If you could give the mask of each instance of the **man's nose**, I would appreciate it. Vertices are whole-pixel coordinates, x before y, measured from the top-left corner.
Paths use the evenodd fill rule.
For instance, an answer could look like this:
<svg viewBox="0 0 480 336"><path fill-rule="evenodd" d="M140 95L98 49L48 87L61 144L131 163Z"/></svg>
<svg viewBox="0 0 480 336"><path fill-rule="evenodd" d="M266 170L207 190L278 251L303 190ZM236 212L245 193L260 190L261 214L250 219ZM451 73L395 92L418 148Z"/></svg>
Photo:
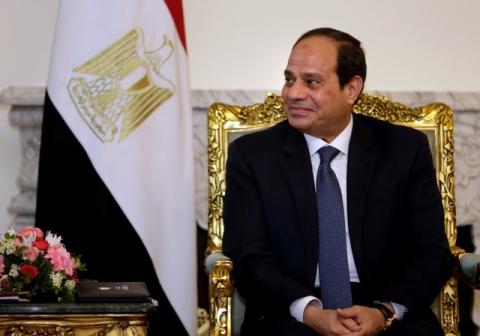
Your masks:
<svg viewBox="0 0 480 336"><path fill-rule="evenodd" d="M302 83L297 81L290 85L287 89L287 98L290 100L304 100L307 96L307 88Z"/></svg>

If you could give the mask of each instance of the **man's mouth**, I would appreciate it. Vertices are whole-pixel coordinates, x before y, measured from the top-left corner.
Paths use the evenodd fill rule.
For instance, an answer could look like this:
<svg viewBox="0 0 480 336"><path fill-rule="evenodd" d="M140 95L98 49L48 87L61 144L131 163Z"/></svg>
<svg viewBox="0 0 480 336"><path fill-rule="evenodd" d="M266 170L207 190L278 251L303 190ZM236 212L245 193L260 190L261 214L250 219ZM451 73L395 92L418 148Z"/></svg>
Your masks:
<svg viewBox="0 0 480 336"><path fill-rule="evenodd" d="M287 112L291 115L295 116L296 115L304 115L310 113L315 110L310 106L302 105L295 104L293 105L288 105L287 108Z"/></svg>

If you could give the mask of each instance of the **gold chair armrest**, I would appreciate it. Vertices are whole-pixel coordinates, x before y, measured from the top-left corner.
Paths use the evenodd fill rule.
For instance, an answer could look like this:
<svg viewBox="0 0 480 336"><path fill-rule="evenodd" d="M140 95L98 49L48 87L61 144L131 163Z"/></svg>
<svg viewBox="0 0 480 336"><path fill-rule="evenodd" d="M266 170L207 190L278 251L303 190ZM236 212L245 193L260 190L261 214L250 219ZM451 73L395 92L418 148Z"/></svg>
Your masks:
<svg viewBox="0 0 480 336"><path fill-rule="evenodd" d="M232 326L232 315L231 317L232 305L233 279L231 273L233 266L232 262L229 260L218 260L215 263L211 272L209 272L209 283L210 327L210 336L216 336L220 335L225 336L231 336Z"/></svg>

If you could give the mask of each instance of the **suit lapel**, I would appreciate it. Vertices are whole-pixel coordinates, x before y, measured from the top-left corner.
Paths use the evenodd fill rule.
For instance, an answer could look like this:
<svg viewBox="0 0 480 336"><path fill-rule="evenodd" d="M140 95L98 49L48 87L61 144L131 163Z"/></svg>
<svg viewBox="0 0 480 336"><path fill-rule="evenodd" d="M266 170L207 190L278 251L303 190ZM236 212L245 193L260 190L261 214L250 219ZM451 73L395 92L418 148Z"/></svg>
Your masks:
<svg viewBox="0 0 480 336"><path fill-rule="evenodd" d="M318 256L318 235L317 212L315 200L315 190L311 162L306 142L302 133L290 128L284 146L283 156L280 163L293 197L297 211L298 220L303 237L307 260L308 270L307 269L309 283L313 286L316 272L316 268Z"/></svg>
<svg viewBox="0 0 480 336"><path fill-rule="evenodd" d="M314 183L311 162L306 142L302 133L290 127L283 149L284 154L280 162L281 168L285 176L294 200L300 227L303 237L306 251L309 283L313 285L317 269L318 253L318 222ZM354 122L349 148L347 171L347 198L349 229L350 239L355 262L360 280L362 279L362 233L367 197L375 165L378 159L378 153L374 144L374 138L371 128L364 119L353 114Z"/></svg>
<svg viewBox="0 0 480 336"><path fill-rule="evenodd" d="M349 232L353 255L360 280L362 279L362 238L364 218L366 207L366 202L369 192L369 188L374 170L375 164L378 158L378 154L374 145L374 138L370 126L366 124L364 119L354 114L354 120L352 133L349 147L347 171L347 197Z"/></svg>

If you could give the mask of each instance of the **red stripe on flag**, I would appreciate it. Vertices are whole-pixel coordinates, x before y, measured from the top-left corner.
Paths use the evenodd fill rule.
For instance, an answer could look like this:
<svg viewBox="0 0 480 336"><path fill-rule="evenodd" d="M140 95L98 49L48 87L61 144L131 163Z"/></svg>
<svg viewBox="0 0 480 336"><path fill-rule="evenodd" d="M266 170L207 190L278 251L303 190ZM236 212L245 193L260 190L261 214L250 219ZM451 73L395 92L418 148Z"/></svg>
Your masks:
<svg viewBox="0 0 480 336"><path fill-rule="evenodd" d="M179 36L182 43L184 47L185 51L187 51L186 43L185 30L183 13L182 0L165 0L165 2L170 12L173 19Z"/></svg>

